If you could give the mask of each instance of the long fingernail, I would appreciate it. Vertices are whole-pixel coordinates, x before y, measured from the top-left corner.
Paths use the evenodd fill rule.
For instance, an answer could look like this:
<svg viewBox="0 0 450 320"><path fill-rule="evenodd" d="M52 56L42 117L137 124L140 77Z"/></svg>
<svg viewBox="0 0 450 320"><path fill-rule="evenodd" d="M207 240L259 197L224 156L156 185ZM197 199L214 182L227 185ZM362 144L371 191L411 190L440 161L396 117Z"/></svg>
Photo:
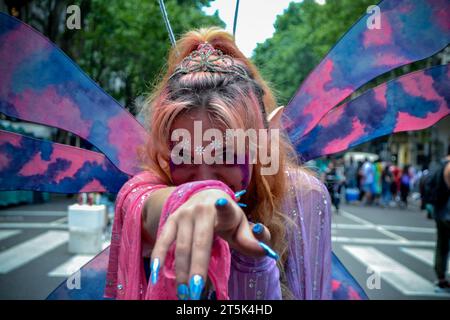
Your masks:
<svg viewBox="0 0 450 320"><path fill-rule="evenodd" d="M156 284L157 280L158 280L158 275L160 267L160 263L159 258L155 258L152 263L151 268L151 280L152 284Z"/></svg>
<svg viewBox="0 0 450 320"><path fill-rule="evenodd" d="M264 228L262 224L260 223L258 223L254 225L252 229L255 234L261 234L263 232Z"/></svg>
<svg viewBox="0 0 450 320"><path fill-rule="evenodd" d="M247 205L243 203L238 202L237 204L241 207L247 207Z"/></svg>
<svg viewBox="0 0 450 320"><path fill-rule="evenodd" d="M189 287L190 296L191 300L199 300L204 286L204 282L201 276L199 275L193 275L191 278L190 282Z"/></svg>
<svg viewBox="0 0 450 320"><path fill-rule="evenodd" d="M216 201L216 205L219 206L225 206L228 202L229 201L225 198L220 198Z"/></svg>
<svg viewBox="0 0 450 320"><path fill-rule="evenodd" d="M246 193L246 192L245 188L244 190L239 191L235 193L235 196L236 198L241 196Z"/></svg>
<svg viewBox="0 0 450 320"><path fill-rule="evenodd" d="M177 290L177 296L179 300L188 300L189 298L189 290L187 285L185 284L179 284Z"/></svg>
<svg viewBox="0 0 450 320"><path fill-rule="evenodd" d="M279 258L278 254L272 249L264 243L263 242L259 242L259 244L264 250L266 255L271 258L275 260L278 260Z"/></svg>

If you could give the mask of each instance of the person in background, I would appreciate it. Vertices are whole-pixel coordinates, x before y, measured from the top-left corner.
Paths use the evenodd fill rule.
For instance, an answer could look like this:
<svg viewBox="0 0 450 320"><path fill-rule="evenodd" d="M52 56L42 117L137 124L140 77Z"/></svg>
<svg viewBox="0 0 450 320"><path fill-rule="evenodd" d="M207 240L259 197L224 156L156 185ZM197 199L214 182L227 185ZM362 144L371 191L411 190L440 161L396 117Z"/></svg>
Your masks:
<svg viewBox="0 0 450 320"><path fill-rule="evenodd" d="M364 163L361 169L363 178L362 179L362 188L364 192L363 200L363 204L364 203L368 205L371 205L373 201L373 196L374 190L373 186L374 182L374 167L371 161L367 158L366 158Z"/></svg>
<svg viewBox="0 0 450 320"><path fill-rule="evenodd" d="M440 164L423 176L420 182L420 188L422 200L422 207L425 207L429 215L435 220L437 235L435 251L435 255L434 268L438 279L436 284L439 289L450 292L450 283L446 278L448 263L448 258L450 247L450 144L447 151L447 156L442 160Z"/></svg>
<svg viewBox="0 0 450 320"><path fill-rule="evenodd" d="M409 175L410 173L411 181L410 186L411 192L417 192L418 190L418 183L421 177L420 170L418 170L413 166L411 165L409 169Z"/></svg>
<svg viewBox="0 0 450 320"><path fill-rule="evenodd" d="M346 182L345 169L345 163L343 158L336 160L336 170L338 181L338 189L337 191L340 198L341 196L341 192L344 185L345 187Z"/></svg>
<svg viewBox="0 0 450 320"><path fill-rule="evenodd" d="M410 188L411 179L409 171L409 165L405 165L402 171L400 179L400 203L401 207L406 208L407 208L408 204L408 197L410 192L411 186Z"/></svg>
<svg viewBox="0 0 450 320"><path fill-rule="evenodd" d="M424 166L421 175L418 185L420 195L421 199L420 204L420 210L425 210L427 215L427 219L433 220L432 211L433 210L429 210L429 207L426 200L425 189L425 180L428 179L428 175L430 171L427 166Z"/></svg>
<svg viewBox="0 0 450 320"><path fill-rule="evenodd" d="M338 214L339 213L340 197L340 180L335 163L335 161L329 161L328 166L324 172L322 177L322 181L324 182L329 193L331 198L332 204L335 208L335 212Z"/></svg>
<svg viewBox="0 0 450 320"><path fill-rule="evenodd" d="M356 188L358 183L357 184L358 174L358 167L356 163L353 158L354 157L350 157L349 163L345 166L345 172L346 182L345 187L348 188Z"/></svg>
<svg viewBox="0 0 450 320"><path fill-rule="evenodd" d="M358 161L357 170L357 187L359 190L359 200L361 203L364 196L364 192L362 186L363 178L362 167L363 163L362 161Z"/></svg>
<svg viewBox="0 0 450 320"><path fill-rule="evenodd" d="M382 191L381 206L386 207L388 207L392 199L391 186L392 180L393 182L393 177L390 168L390 163L385 163L384 168L381 175L381 181Z"/></svg>
<svg viewBox="0 0 450 320"><path fill-rule="evenodd" d="M381 174L382 176L382 165L380 160L377 160L374 164L374 171L373 190L374 194L373 195L373 201L376 205L380 204L380 199L382 191Z"/></svg>
<svg viewBox="0 0 450 320"><path fill-rule="evenodd" d="M401 174L400 170L396 165L392 165L391 170L393 179L391 185L391 191L392 197L395 203L397 203L398 198L398 194L400 187L400 178Z"/></svg>
<svg viewBox="0 0 450 320"><path fill-rule="evenodd" d="M450 144L447 151L447 156L444 160L441 169L442 174L440 174L441 181L440 185L441 189L440 199L442 200L437 203L434 211L437 230L437 238L435 258L435 270L438 277L437 286L442 289L450 290L450 284L446 277L449 251L450 247Z"/></svg>

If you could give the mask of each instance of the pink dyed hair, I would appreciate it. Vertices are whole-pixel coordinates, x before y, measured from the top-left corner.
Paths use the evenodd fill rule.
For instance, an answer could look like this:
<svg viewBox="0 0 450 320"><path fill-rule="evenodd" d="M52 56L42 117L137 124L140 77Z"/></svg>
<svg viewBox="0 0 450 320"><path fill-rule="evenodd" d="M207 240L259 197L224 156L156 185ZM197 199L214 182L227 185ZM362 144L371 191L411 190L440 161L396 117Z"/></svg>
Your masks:
<svg viewBox="0 0 450 320"><path fill-rule="evenodd" d="M245 57L237 47L232 36L221 28L213 27L188 32L177 41L177 51L171 50L168 60L167 70L153 92L146 101L146 110L151 138L141 151L141 156L144 169L152 171L161 177L168 185L172 184L169 167L169 141L172 124L176 117L186 112L200 108L207 111L219 128L264 129L262 108L268 114L277 107L276 101L269 87L250 60ZM289 166L298 166L296 153L287 137L282 135L280 141L279 172L271 176L260 175L262 165L259 161L255 164L249 188L255 192L244 195L247 206L253 219L266 225L271 232L273 248L281 255L279 267L282 274L287 256L287 245L285 237L285 221L289 219L281 211L283 197L286 193L286 180L285 169ZM215 48L230 56L247 70L253 81L239 79L237 75L215 72L199 72L182 75L169 79L179 63L202 43L208 42ZM311 174L308 170L301 168Z"/></svg>

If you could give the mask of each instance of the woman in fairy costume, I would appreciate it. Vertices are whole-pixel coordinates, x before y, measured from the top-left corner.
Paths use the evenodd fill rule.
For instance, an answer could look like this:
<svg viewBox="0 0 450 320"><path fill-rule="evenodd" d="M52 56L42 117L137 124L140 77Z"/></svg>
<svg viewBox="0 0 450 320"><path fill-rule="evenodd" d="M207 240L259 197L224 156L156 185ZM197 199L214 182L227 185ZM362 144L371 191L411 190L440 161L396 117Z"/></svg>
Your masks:
<svg viewBox="0 0 450 320"><path fill-rule="evenodd" d="M239 137L228 138L229 129L256 130L277 132L283 108L278 108L272 93L252 63L239 51L231 35L217 27L192 31L185 34L170 53L166 73L147 103L150 138L143 150L144 170L128 181L119 192L117 199L105 296L120 299L263 299L331 299L331 276L330 198L326 188L317 177L297 163L295 153L286 136L280 131L279 140L272 134L257 142L256 151L265 148L271 151L269 164L254 153L250 142L242 151L231 148ZM223 144L204 141L184 144L180 152L180 136L185 134L197 141L199 122L201 138L208 130L218 130L224 136ZM231 157L232 161L207 163L202 157L208 149L215 156ZM278 169L268 174L263 171L269 167ZM202 161L194 161L199 155Z"/></svg>

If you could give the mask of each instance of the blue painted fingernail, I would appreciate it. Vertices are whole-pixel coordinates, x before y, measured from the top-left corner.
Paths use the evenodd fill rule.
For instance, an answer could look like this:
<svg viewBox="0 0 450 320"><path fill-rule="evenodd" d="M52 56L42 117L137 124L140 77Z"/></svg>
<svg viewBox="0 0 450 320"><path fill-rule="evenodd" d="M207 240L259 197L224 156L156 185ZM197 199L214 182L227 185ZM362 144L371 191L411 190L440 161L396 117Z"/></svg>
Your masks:
<svg viewBox="0 0 450 320"><path fill-rule="evenodd" d="M238 202L237 204L241 207L247 207L247 205L243 203Z"/></svg>
<svg viewBox="0 0 450 320"><path fill-rule="evenodd" d="M187 285L185 284L179 284L177 290L177 296L179 300L188 300L189 298L189 290Z"/></svg>
<svg viewBox="0 0 450 320"><path fill-rule="evenodd" d="M278 254L272 249L264 243L263 242L259 242L259 244L264 250L266 255L271 258L275 260L278 260L279 258Z"/></svg>
<svg viewBox="0 0 450 320"><path fill-rule="evenodd" d="M219 206L225 206L228 202L229 201L225 198L220 198L216 201L216 205Z"/></svg>
<svg viewBox="0 0 450 320"><path fill-rule="evenodd" d="M263 232L264 228L262 224L260 223L258 223L254 225L252 229L255 234L261 234Z"/></svg>
<svg viewBox="0 0 450 320"><path fill-rule="evenodd" d="M236 198L241 196L246 193L246 192L245 188L244 190L239 191L235 193L235 196Z"/></svg>
<svg viewBox="0 0 450 320"><path fill-rule="evenodd" d="M190 296L191 300L200 300L200 297L204 286L204 282L201 276L199 275L193 275L191 278L190 282L189 287Z"/></svg>
<svg viewBox="0 0 450 320"><path fill-rule="evenodd" d="M152 262L151 269L151 281L153 285L156 284L156 283L158 279L158 275L160 267L160 263L159 258L155 258Z"/></svg>

